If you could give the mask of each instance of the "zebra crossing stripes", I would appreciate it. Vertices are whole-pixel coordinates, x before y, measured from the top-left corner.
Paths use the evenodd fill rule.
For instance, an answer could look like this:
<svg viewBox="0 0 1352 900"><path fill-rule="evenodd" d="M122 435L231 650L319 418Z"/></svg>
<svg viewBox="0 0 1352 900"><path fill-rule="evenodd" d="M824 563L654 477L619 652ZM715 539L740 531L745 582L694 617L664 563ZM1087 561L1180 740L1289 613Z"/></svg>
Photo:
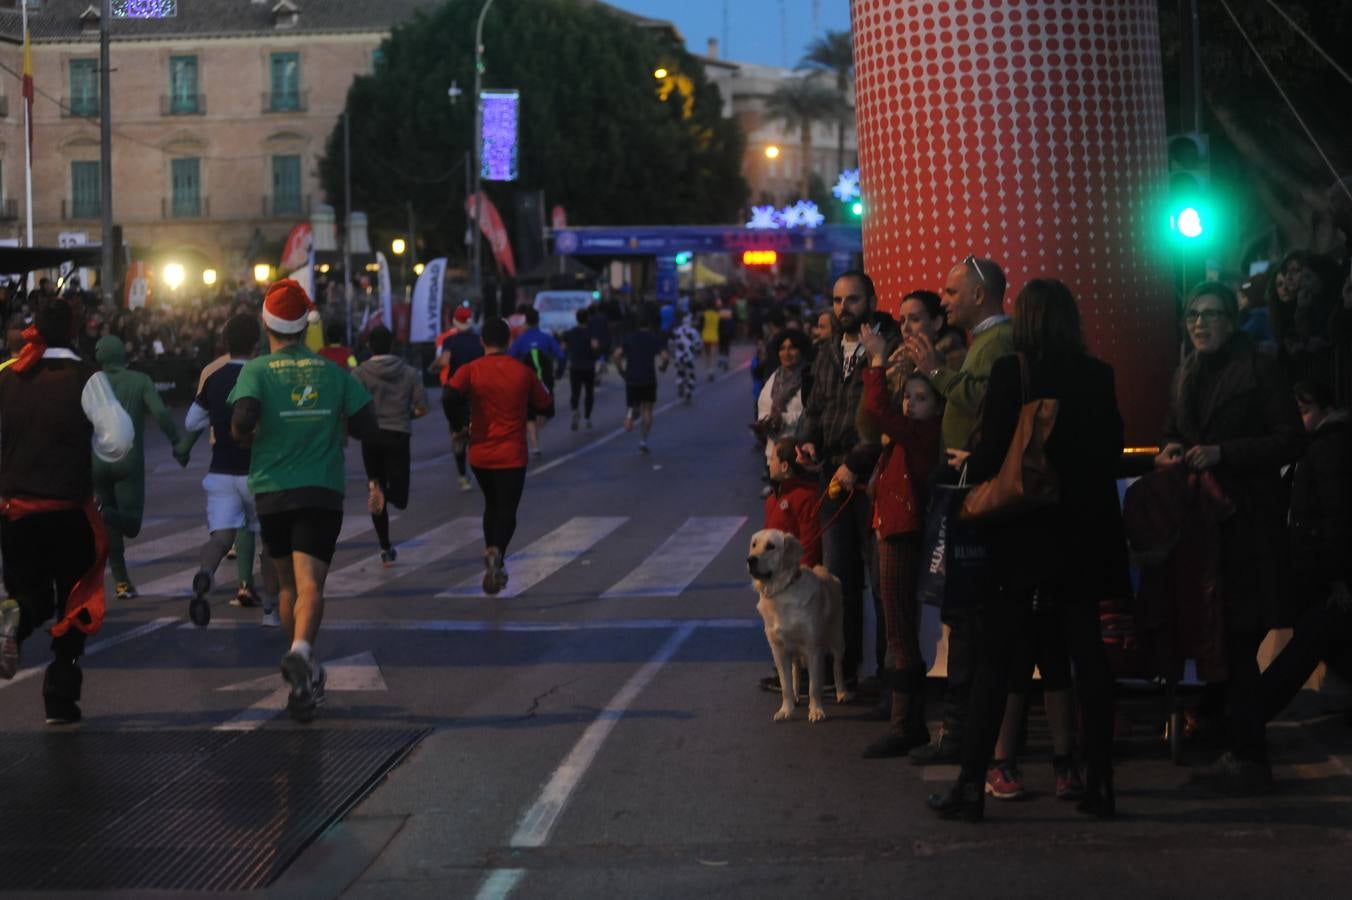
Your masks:
<svg viewBox="0 0 1352 900"><path fill-rule="evenodd" d="M601 599L632 597L675 597L680 596L745 524L746 516L728 517L691 517L639 566L602 594Z"/></svg>
<svg viewBox="0 0 1352 900"><path fill-rule="evenodd" d="M324 593L327 598L362 595L451 555L458 550L481 540L482 526L480 517L460 517L397 545L397 560L393 567L385 568L373 552L369 557L330 573L326 581Z"/></svg>
<svg viewBox="0 0 1352 900"><path fill-rule="evenodd" d="M506 565L510 583L496 596L505 599L514 597L534 586L575 560L626 522L629 517L575 517L532 543L508 555ZM482 596L482 571L471 576L448 591L437 594L438 598Z"/></svg>

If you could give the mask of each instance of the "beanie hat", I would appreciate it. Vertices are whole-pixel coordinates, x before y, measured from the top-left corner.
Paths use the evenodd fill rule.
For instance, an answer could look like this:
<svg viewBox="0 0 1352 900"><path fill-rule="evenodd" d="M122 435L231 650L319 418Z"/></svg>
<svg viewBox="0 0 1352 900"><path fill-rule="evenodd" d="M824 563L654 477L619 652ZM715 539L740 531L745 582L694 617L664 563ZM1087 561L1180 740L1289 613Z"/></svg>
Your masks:
<svg viewBox="0 0 1352 900"><path fill-rule="evenodd" d="M462 306L456 309L453 315L453 321L461 324L469 322L472 318L472 313L469 308Z"/></svg>
<svg viewBox="0 0 1352 900"><path fill-rule="evenodd" d="M264 302L262 316L265 326L278 334L295 334L304 331L310 323L316 323L320 321L319 313L301 285L292 279L283 279L273 283L268 289Z"/></svg>

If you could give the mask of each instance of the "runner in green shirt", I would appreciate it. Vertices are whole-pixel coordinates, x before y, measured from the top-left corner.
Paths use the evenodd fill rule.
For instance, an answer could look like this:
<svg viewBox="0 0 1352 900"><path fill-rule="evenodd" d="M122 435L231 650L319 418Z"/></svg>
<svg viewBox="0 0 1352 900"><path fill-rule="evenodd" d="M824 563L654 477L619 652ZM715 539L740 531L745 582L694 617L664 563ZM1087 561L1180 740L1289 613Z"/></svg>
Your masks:
<svg viewBox="0 0 1352 900"><path fill-rule="evenodd" d="M347 372L307 348L303 340L307 325L318 315L301 285L288 279L274 283L266 294L262 316L271 352L245 364L228 399L233 405L231 431L238 443L252 449L248 485L255 498L263 542L280 578L279 603L282 626L293 642L281 662L281 672L291 688L287 709L296 721L309 722L324 699L324 669L315 659L313 648L323 613L323 587L342 525L345 476L343 446L344 425L360 441L379 429L368 392Z"/></svg>

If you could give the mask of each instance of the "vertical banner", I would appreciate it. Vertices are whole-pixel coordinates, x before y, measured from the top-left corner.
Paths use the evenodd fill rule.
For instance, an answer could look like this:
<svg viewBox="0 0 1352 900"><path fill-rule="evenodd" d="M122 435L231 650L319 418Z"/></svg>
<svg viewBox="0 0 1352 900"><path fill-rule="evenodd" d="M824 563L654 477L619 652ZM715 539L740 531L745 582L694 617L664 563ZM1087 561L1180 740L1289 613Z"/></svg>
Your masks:
<svg viewBox="0 0 1352 900"><path fill-rule="evenodd" d="M658 255L656 259L656 298L659 303L676 302L678 293L678 266L675 257L670 255Z"/></svg>
<svg viewBox="0 0 1352 900"><path fill-rule="evenodd" d="M389 263L383 252L377 251L375 255L379 267L378 276L378 287L380 306L382 318L380 324L392 329L393 321L391 309L392 293Z"/></svg>
<svg viewBox="0 0 1352 900"><path fill-rule="evenodd" d="M482 208L483 220L481 225L483 233L489 242L501 271L508 276L514 277L516 273L515 263L509 238L506 229L496 208L485 193L481 192L477 195ZM476 207L475 196L471 195L466 201L466 212L471 221L475 220Z"/></svg>
<svg viewBox="0 0 1352 900"><path fill-rule="evenodd" d="M566 211L564 207L560 205L556 205L552 208L551 215L551 224L554 229L563 229L568 227L568 221Z"/></svg>
<svg viewBox="0 0 1352 900"><path fill-rule="evenodd" d="M149 306L153 287L153 277L151 268L146 262L136 261L130 265L125 282L125 304L128 309L141 309Z"/></svg>
<svg viewBox="0 0 1352 900"><path fill-rule="evenodd" d="M422 274L418 277L413 293L410 314L409 341L414 343L434 341L440 330L442 297L445 270L447 262L446 258L437 258L427 263Z"/></svg>
<svg viewBox="0 0 1352 900"><path fill-rule="evenodd" d="M515 181L518 173L518 118L519 92L515 90L482 90L481 94L482 124L482 152L480 170L481 179L489 181Z"/></svg>
<svg viewBox="0 0 1352 900"><path fill-rule="evenodd" d="M310 261L313 243L313 231L309 224L302 223L295 226L290 232L286 240L280 261L280 269L288 271L295 270L307 265Z"/></svg>

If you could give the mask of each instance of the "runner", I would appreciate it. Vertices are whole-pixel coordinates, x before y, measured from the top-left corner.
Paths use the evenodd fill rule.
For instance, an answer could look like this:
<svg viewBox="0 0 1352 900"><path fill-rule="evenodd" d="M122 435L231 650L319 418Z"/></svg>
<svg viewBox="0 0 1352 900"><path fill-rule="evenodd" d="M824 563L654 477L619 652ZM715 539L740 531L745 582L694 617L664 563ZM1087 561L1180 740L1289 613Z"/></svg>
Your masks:
<svg viewBox="0 0 1352 900"><path fill-rule="evenodd" d="M712 301L706 301L700 318L701 335L708 379L711 383L715 378L715 359L719 348L720 326L720 316Z"/></svg>
<svg viewBox="0 0 1352 900"><path fill-rule="evenodd" d="M373 356L355 369L354 376L371 395L379 430L362 442L362 457L368 481L368 504L381 549L381 561L387 567L394 565L397 553L390 541L388 505L403 510L408 504L411 461L410 452L411 420L427 414L427 397L419 372L392 354L393 334L389 329L379 326L371 330L368 341Z"/></svg>
<svg viewBox="0 0 1352 900"><path fill-rule="evenodd" d="M133 599L139 595L130 580L125 558L125 539L136 537L141 530L145 503L144 423L146 411L150 412L173 447L178 448L181 437L177 426L149 375L126 368L126 349L121 339L113 335L106 335L97 341L95 355L118 400L129 416L134 426L134 442L132 450L124 459L111 463L96 457L93 461L94 490L109 533L109 563L115 582L116 599ZM180 466L187 467L188 456L175 454Z"/></svg>
<svg viewBox="0 0 1352 900"><path fill-rule="evenodd" d="M343 343L345 330L341 324L334 323L329 325L324 329L325 345L318 351L320 355L330 360L340 367L349 371L356 369L357 363L354 351Z"/></svg>
<svg viewBox="0 0 1352 900"><path fill-rule="evenodd" d="M361 441L377 432L377 422L369 394L350 374L311 351L302 343L307 323L319 314L299 283L286 278L269 286L262 313L271 353L245 363L227 401L233 404L231 434L241 446L252 448L248 487L255 497L262 538L279 576L279 601L282 625L293 643L281 661L281 673L291 687L287 709L296 721L309 722L324 699L324 670L315 658L314 646L323 613L323 588L342 524L345 477L342 445L344 416L352 436Z"/></svg>
<svg viewBox="0 0 1352 900"><path fill-rule="evenodd" d="M579 427L579 399L583 398L585 426L589 431L592 427L591 416L594 408L597 360L600 354L601 342L593 334L588 324L591 315L587 309L581 309L576 312L577 325L565 333L564 338L570 385L571 430L576 431Z"/></svg>
<svg viewBox="0 0 1352 900"><path fill-rule="evenodd" d="M253 497L247 485L251 453L236 442L229 431L232 409L227 399L236 384L243 366L254 356L261 335L257 320L250 315L236 315L227 321L224 331L228 353L224 363L216 367L203 383L187 412L185 427L188 433L179 446L190 446L203 431L209 428L213 437L211 463L202 484L206 494L209 537L199 550L200 568L193 578L189 615L192 622L202 628L209 624L211 612L208 599L214 575L222 560L234 547L239 588L230 605L248 608L264 605L262 624L271 628L281 625L276 606L277 586L272 564L264 559L261 568L267 597L261 599L254 587L253 564L259 522Z"/></svg>
<svg viewBox="0 0 1352 900"><path fill-rule="evenodd" d="M653 410L656 399L658 371L666 371L670 358L663 341L654 331L652 317L647 310L640 310L638 317L638 329L626 337L615 353L617 365L621 367L626 385L626 401L627 409L624 430L632 432L636 419L641 421L639 452L645 454L649 452L647 440L652 428Z"/></svg>
<svg viewBox="0 0 1352 900"><path fill-rule="evenodd" d="M0 371L0 541L8 599L0 603L0 678L12 679L18 668L21 645L40 624L54 616L51 664L46 669L43 685L46 722L53 725L79 722L82 672L78 664L87 636L98 631L105 612L104 573L108 534L94 503L90 446L96 458L111 465L131 454L136 432L105 374L70 350L75 316L68 302L52 299L38 309L35 325L24 332L28 345Z"/></svg>
<svg viewBox="0 0 1352 900"><path fill-rule="evenodd" d="M438 371L442 392L442 407L451 431L455 430L452 409L448 402L447 388L453 374L460 366L483 356L483 346L473 327L471 309L462 305L454 311L453 326L438 337L439 356L428 369ZM458 445L453 444L453 454L458 473L459 490L466 492L472 488L468 475L467 445L462 442Z"/></svg>
<svg viewBox="0 0 1352 900"><path fill-rule="evenodd" d="M696 361L703 348L703 343L698 332L689 324L686 313L678 311L675 318L676 323L671 336L671 347L675 365L678 397L687 405L692 405L697 378L696 371Z"/></svg>
<svg viewBox="0 0 1352 900"><path fill-rule="evenodd" d="M543 332L539 327L539 311L532 307L523 307L526 328L513 339L508 351L509 355L529 366L552 396L554 389L556 368L564 363L564 352L552 335ZM552 411L547 414L530 409L527 418L527 436L531 454L538 456L542 453L539 440L540 420L552 417Z"/></svg>
<svg viewBox="0 0 1352 900"><path fill-rule="evenodd" d="M523 492L528 457L525 429L529 409L552 413L553 399L535 374L505 353L511 336L508 324L498 317L485 320L482 330L483 357L457 369L448 388L448 399L457 429L452 441L463 445L468 427L470 463L485 499L483 527L485 541L483 590L493 596L505 588L508 578L504 563L507 549L516 527L518 506Z"/></svg>

